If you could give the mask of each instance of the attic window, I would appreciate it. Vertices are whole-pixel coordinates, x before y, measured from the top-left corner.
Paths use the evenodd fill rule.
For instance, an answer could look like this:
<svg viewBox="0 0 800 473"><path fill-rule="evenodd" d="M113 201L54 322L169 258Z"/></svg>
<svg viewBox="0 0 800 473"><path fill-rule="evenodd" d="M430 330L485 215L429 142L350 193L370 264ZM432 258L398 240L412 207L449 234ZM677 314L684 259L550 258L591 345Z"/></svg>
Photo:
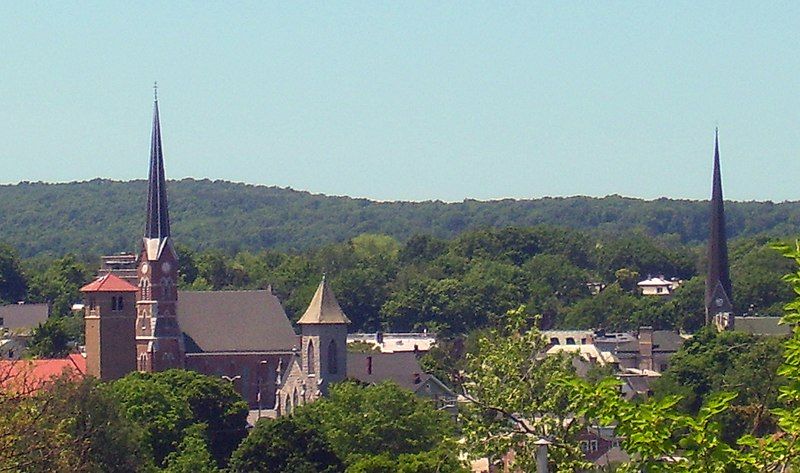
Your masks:
<svg viewBox="0 0 800 473"><path fill-rule="evenodd" d="M551 337L550 339L550 343L553 345L559 345L559 339L556 337Z"/></svg>
<svg viewBox="0 0 800 473"><path fill-rule="evenodd" d="M569 345L575 345L576 343L574 338L572 337L567 337L566 340L566 344Z"/></svg>

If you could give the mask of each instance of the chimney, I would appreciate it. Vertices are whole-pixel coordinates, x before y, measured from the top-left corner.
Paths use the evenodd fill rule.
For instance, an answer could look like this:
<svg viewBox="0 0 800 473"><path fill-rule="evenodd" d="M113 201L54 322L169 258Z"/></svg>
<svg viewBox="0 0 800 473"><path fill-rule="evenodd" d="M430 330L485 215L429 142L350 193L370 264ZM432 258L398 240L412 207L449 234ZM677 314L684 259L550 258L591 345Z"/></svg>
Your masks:
<svg viewBox="0 0 800 473"><path fill-rule="evenodd" d="M653 370L653 326L641 326L639 332L639 343L640 365L640 369Z"/></svg>

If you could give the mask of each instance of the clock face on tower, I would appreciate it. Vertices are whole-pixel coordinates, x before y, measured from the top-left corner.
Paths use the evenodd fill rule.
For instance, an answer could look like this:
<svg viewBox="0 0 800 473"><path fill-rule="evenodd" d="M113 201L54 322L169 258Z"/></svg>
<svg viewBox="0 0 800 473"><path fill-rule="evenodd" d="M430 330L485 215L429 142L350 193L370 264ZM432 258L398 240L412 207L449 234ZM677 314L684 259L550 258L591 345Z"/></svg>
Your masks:
<svg viewBox="0 0 800 473"><path fill-rule="evenodd" d="M147 274L149 271L149 265L146 263L144 263L141 268L142 274Z"/></svg>
<svg viewBox="0 0 800 473"><path fill-rule="evenodd" d="M717 298L715 302L717 306L718 307L722 307L724 302L725 301L721 298Z"/></svg>
<svg viewBox="0 0 800 473"><path fill-rule="evenodd" d="M170 263L168 262L164 262L161 266L162 271L165 273L169 273L172 268Z"/></svg>

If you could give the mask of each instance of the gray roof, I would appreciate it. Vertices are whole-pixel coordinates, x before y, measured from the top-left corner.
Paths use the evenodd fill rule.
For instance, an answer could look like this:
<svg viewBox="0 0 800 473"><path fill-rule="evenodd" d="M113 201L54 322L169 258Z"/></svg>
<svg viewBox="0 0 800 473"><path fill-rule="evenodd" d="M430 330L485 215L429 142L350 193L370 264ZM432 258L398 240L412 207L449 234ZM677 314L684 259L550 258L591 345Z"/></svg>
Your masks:
<svg viewBox="0 0 800 473"><path fill-rule="evenodd" d="M286 352L299 345L298 339L277 297L267 290L256 291L178 291L178 323L184 335L187 353L210 352L259 352L270 351Z"/></svg>
<svg viewBox="0 0 800 473"><path fill-rule="evenodd" d="M353 352L347 352L347 376L366 383L378 383L385 380L393 381L403 388L415 391L419 385L425 382L431 376L424 373L418 361L416 354L412 352L397 352L389 353L371 352L367 353ZM367 372L368 357L372 357L372 374ZM415 383L415 377L419 382Z"/></svg>
<svg viewBox="0 0 800 473"><path fill-rule="evenodd" d="M0 319L2 319L0 326L11 330L22 329L31 329L46 321L49 315L49 305L45 303L30 304L27 303L23 304L15 304L0 306Z"/></svg>
<svg viewBox="0 0 800 473"><path fill-rule="evenodd" d="M755 335L772 335L777 336L790 334L792 330L790 325L779 325L781 317L735 317L734 326L733 330Z"/></svg>
<svg viewBox="0 0 800 473"><path fill-rule="evenodd" d="M677 352L685 341L677 332L666 330L655 330L653 333L653 352ZM639 341L638 339L618 344L616 347L616 352L640 352Z"/></svg>

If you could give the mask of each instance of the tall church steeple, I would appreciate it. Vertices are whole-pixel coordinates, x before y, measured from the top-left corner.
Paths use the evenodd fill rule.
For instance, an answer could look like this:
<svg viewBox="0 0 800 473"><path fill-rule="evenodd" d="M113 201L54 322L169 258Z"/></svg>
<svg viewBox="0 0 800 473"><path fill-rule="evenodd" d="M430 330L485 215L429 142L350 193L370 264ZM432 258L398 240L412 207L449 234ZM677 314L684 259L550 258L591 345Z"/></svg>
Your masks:
<svg viewBox="0 0 800 473"><path fill-rule="evenodd" d="M709 222L710 226L707 257L708 262L705 297L706 319L707 324L713 322L721 329L733 329L732 285L729 274L729 269L723 195L720 165L718 131L715 136L715 145Z"/></svg>
<svg viewBox="0 0 800 473"><path fill-rule="evenodd" d="M166 182L164 169L159 112L157 95L154 102L150 157L148 197L147 206L147 219L144 237L150 239L162 239L170 236L170 228L166 189Z"/></svg>
<svg viewBox="0 0 800 473"><path fill-rule="evenodd" d="M177 255L171 242L159 115L158 100L156 96L154 107L150 155L149 178L145 232L137 272L138 279L136 332L137 350L137 368L141 371L160 371L171 368L182 367L184 363L183 337L176 319L178 266Z"/></svg>

